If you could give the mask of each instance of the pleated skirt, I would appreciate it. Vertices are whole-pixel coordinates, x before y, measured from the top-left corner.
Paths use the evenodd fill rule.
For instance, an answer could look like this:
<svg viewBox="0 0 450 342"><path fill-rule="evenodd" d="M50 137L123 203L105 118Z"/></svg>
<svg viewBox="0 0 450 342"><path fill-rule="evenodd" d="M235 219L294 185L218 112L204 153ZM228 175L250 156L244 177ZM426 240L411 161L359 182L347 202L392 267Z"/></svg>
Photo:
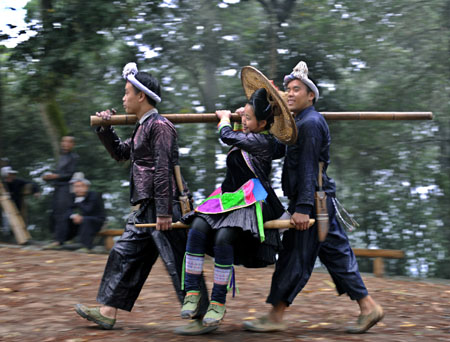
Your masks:
<svg viewBox="0 0 450 342"><path fill-rule="evenodd" d="M222 228L232 228L239 229L238 237L233 245L234 251L234 264L252 268L266 267L276 262L277 254L282 250L282 245L279 231L276 229L264 229L265 240L261 243L258 227L256 213L254 205L238 209L226 213L214 214L205 214L192 211L182 218L182 222L190 224L195 217L201 217L210 225L213 230L218 230ZM208 241L207 252L209 255L213 256L213 239Z"/></svg>

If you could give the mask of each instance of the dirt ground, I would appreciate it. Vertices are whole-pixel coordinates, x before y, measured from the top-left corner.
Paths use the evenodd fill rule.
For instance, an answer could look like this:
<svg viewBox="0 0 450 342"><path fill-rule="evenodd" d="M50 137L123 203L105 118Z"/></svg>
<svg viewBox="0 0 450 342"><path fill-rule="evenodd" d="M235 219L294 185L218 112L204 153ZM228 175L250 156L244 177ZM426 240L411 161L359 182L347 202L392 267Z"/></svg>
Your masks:
<svg viewBox="0 0 450 342"><path fill-rule="evenodd" d="M269 290L272 268L255 270L237 267L236 274L240 293L233 299L229 293L225 320L217 331L209 335L189 337L175 335L172 329L187 322L179 319L179 306L163 264L158 260L132 312L119 312L117 324L113 330L103 330L78 316L73 309L75 303L93 305L106 260L107 254L83 254L70 251L45 251L38 248L0 245L0 341L46 342L55 341L77 342L94 341L148 341L234 341L378 341L450 341L450 281L419 281L407 279L379 278L364 274L364 279L371 294L384 308L386 315L384 320L364 335L349 335L344 332L345 326L354 321L358 313L357 305L345 296L337 297L332 281L326 272L315 272L307 286L288 311L286 317L289 327L286 332L267 334L245 332L241 327L242 321L253 319L265 313L269 307L264 301ZM205 273L210 288L212 276L212 264L209 259L205 266Z"/></svg>

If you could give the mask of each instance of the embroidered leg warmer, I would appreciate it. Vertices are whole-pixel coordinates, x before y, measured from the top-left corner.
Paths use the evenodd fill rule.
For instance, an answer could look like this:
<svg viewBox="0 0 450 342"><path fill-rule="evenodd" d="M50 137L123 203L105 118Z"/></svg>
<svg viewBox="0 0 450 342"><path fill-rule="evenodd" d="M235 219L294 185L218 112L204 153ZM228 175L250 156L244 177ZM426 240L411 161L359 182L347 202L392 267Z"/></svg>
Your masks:
<svg viewBox="0 0 450 342"><path fill-rule="evenodd" d="M189 232L186 250L185 259L185 268L184 287L186 291L199 291L200 288L199 285L203 268L205 250L206 238L206 234L192 228Z"/></svg>
<svg viewBox="0 0 450 342"><path fill-rule="evenodd" d="M215 260L214 277L214 283L211 298L211 302L217 302L225 305L228 284L230 277L231 272L233 265L233 246L228 244L223 245L218 245L214 247Z"/></svg>

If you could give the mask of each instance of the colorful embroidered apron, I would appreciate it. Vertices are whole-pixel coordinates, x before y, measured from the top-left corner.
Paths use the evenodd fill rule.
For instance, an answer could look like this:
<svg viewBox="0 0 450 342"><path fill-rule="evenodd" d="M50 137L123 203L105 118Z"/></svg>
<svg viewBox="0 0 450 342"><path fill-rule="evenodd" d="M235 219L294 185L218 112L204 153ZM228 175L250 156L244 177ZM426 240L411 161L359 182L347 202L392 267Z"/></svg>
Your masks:
<svg viewBox="0 0 450 342"><path fill-rule="evenodd" d="M255 205L257 220L258 230L261 242L265 241L262 210L262 202L267 198L267 193L258 178L252 178L234 192L222 192L220 187L217 189L196 208L194 211L205 214L220 214L228 212L253 205Z"/></svg>

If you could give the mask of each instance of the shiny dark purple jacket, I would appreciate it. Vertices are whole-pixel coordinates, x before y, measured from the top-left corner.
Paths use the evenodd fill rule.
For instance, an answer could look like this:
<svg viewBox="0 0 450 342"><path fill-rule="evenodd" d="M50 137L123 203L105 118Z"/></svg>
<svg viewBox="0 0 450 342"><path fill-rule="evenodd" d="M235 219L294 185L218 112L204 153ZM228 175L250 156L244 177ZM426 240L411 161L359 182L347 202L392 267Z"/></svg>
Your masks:
<svg viewBox="0 0 450 342"><path fill-rule="evenodd" d="M178 146L176 129L171 122L159 114L154 109L143 123L136 127L131 138L123 141L119 138L112 127L103 127L96 130L99 138L113 158L118 161L131 160L130 181L130 202L134 205L146 199L154 200L157 216L171 216L173 212L172 204L178 193L174 176L174 167L178 162Z"/></svg>

